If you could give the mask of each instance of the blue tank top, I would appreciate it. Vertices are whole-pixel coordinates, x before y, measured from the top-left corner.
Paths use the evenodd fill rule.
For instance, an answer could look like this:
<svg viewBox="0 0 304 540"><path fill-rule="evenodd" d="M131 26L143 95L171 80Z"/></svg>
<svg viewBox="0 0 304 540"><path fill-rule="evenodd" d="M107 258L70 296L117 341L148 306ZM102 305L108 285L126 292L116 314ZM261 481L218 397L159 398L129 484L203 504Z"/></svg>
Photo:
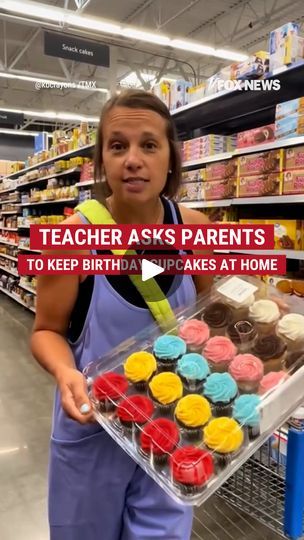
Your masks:
<svg viewBox="0 0 304 540"><path fill-rule="evenodd" d="M74 343L70 343L74 356L77 369L81 371L91 362L101 358L112 349L127 339L137 334L148 326L154 323L153 317L148 309L135 306L126 301L110 284L104 275L95 275L94 286L90 304L81 334ZM56 390L53 420L53 438L61 440L72 441L79 440L102 429L98 424L82 425L68 417L61 408L59 392ZM196 290L191 276L183 275L177 288L171 295L169 290L168 299L173 310L174 309L185 307L194 302L196 297ZM178 224L178 217L173 203L169 202L174 224ZM86 222L85 218L80 215L82 221Z"/></svg>

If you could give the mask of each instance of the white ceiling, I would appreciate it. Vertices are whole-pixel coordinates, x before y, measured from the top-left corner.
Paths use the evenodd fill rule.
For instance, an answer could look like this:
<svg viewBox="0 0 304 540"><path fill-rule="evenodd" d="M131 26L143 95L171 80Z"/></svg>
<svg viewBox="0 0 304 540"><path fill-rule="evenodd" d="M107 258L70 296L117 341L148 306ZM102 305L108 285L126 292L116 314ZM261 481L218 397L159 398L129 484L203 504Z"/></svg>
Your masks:
<svg viewBox="0 0 304 540"><path fill-rule="evenodd" d="M304 22L304 1L273 0L88 0L82 13L152 31L156 29L173 37L188 38L210 45L246 53L268 48L268 36L270 31L288 21ZM0 71L37 76L64 81L71 80L96 80L99 87L109 87L109 81L114 78L118 85L122 78L134 71L158 75L193 79L195 73L198 80L208 77L229 63L210 57L182 51L169 51L162 47L107 35L85 34L94 39L99 39L110 44L113 56L118 61L109 69L45 56L43 50L43 28L35 21L26 19L26 7L24 17L5 14L1 9L0 1L0 62L4 65ZM70 90L35 90L33 82L29 82L0 78L0 107L44 109L94 115L98 114L106 95L98 93ZM77 11L76 0L41 0L41 3ZM81 31L77 32L78 36L85 35Z"/></svg>

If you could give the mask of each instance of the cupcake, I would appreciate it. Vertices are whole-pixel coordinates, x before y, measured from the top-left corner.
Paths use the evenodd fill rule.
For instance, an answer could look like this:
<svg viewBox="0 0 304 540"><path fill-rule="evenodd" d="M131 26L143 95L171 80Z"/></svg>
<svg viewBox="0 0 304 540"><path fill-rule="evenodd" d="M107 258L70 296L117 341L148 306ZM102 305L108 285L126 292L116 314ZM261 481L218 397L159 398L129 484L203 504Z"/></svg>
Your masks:
<svg viewBox="0 0 304 540"><path fill-rule="evenodd" d="M99 410L103 412L111 412L115 410L117 405L121 399L125 397L125 394L128 388L128 382L126 378L122 375L114 372L108 372L104 374L97 377L93 383L92 388L92 392L93 396L97 401Z"/></svg>
<svg viewBox="0 0 304 540"><path fill-rule="evenodd" d="M237 321L248 318L249 310L250 306L255 302L255 296L252 294L246 299L242 302L238 302L227 297L225 297L225 302L228 304L232 311L233 321Z"/></svg>
<svg viewBox="0 0 304 540"><path fill-rule="evenodd" d="M154 376L149 384L149 391L152 398L155 404L158 408L160 412L165 413L169 413L173 410L175 406L177 401L182 397L183 393L183 387L182 382L179 376L174 373L169 372L165 372Z"/></svg>
<svg viewBox="0 0 304 540"><path fill-rule="evenodd" d="M262 395L266 394L269 391L275 388L285 380L289 377L287 373L283 371L278 371L280 372L271 372L264 376L261 381L260 383L259 390L259 394Z"/></svg>
<svg viewBox="0 0 304 540"><path fill-rule="evenodd" d="M287 346L288 350L293 351L298 350L304 348L304 316L300 314L296 313L290 313L283 316L279 321L277 325L277 333L285 342Z"/></svg>
<svg viewBox="0 0 304 540"><path fill-rule="evenodd" d="M291 375L294 373L304 365L304 353L301 351L296 351L288 353L285 359L284 366L285 370Z"/></svg>
<svg viewBox="0 0 304 540"><path fill-rule="evenodd" d="M210 373L209 365L205 358L201 355L197 353L188 353L183 356L178 360L177 367L177 373L180 377L183 383L186 390L190 392L200 392L207 377Z"/></svg>
<svg viewBox="0 0 304 540"><path fill-rule="evenodd" d="M203 391L204 396L208 399L212 406L214 416L227 416L231 415L232 408L232 404L238 393L238 387L235 381L229 373L214 373L209 376L204 386Z"/></svg>
<svg viewBox="0 0 304 540"><path fill-rule="evenodd" d="M140 435L140 439L139 443L140 447L140 452L144 457L152 460L153 464L157 466L164 465L167 463L169 455L171 455L175 449L179 441L180 436L178 427L176 425L173 421L163 418L159 418L145 425Z"/></svg>
<svg viewBox="0 0 304 540"><path fill-rule="evenodd" d="M264 368L263 364L261 360L255 356L251 354L238 354L231 363L229 367L229 372L236 381L240 391L243 393L257 393L260 382L262 380L264 373Z"/></svg>
<svg viewBox="0 0 304 540"><path fill-rule="evenodd" d="M119 419L122 426L127 433L132 433L133 429L141 426L145 424L151 417L154 411L154 406L152 402L148 397L140 395L131 395L119 403L116 412L117 416Z"/></svg>
<svg viewBox="0 0 304 540"><path fill-rule="evenodd" d="M210 329L210 335L212 336L221 335L224 337L227 325L231 322L232 318L232 310L225 304L221 302L214 302L205 308L202 316L203 320L207 323Z"/></svg>
<svg viewBox="0 0 304 540"><path fill-rule="evenodd" d="M186 438L195 440L202 438L202 433L203 427L207 424L211 417L211 410L209 402L202 396L195 394L190 394L180 399L175 409L175 418L180 427L181 427Z"/></svg>
<svg viewBox="0 0 304 540"><path fill-rule="evenodd" d="M170 469L172 481L176 487L180 488L181 492L185 495L193 495L201 491L206 485L208 481L212 476L214 472L214 464L212 455L207 451L191 446L185 446L174 451L170 458Z"/></svg>
<svg viewBox="0 0 304 540"><path fill-rule="evenodd" d="M255 302L250 306L249 311L249 315L254 321L256 325L259 334L267 334L272 333L280 317L280 312L277 303L271 300L266 299L262 299Z"/></svg>
<svg viewBox="0 0 304 540"><path fill-rule="evenodd" d="M247 432L249 439L252 440L259 436L260 432L260 419L259 406L261 402L261 398L255 394L244 394L236 399L233 405L233 417Z"/></svg>
<svg viewBox="0 0 304 540"><path fill-rule="evenodd" d="M157 361L159 371L173 371L175 370L178 359L182 357L186 353L187 347L185 341L181 338L177 336L169 335L163 335L156 339L153 346L153 353Z"/></svg>
<svg viewBox="0 0 304 540"><path fill-rule="evenodd" d="M275 335L270 335L268 336L262 336L258 338L252 350L253 354L261 359L264 365L264 373L266 374L272 371L280 371L282 368L285 355L286 351L286 345L282 339Z"/></svg>
<svg viewBox="0 0 304 540"><path fill-rule="evenodd" d="M149 381L155 373L157 369L157 366L155 358L152 354L144 351L139 351L130 355L127 359L124 365L124 371L125 375L129 382L133 384L135 388L139 391L145 391L147 387Z"/></svg>
<svg viewBox="0 0 304 540"><path fill-rule="evenodd" d="M197 319L186 320L179 328L179 335L186 343L189 351L201 353L204 343L209 339L210 331L208 325L204 322Z"/></svg>
<svg viewBox="0 0 304 540"><path fill-rule="evenodd" d="M230 339L224 336L215 336L210 338L206 344L203 351L204 356L209 363L212 371L221 372L227 371L229 365L237 353L237 349Z"/></svg>
<svg viewBox="0 0 304 540"><path fill-rule="evenodd" d="M242 429L234 419L226 417L218 417L220 418L213 419L204 430L204 443L206 447L212 451L217 464L221 468L226 466L232 459L238 455L244 440L244 434Z"/></svg>
<svg viewBox="0 0 304 540"><path fill-rule="evenodd" d="M239 352L248 352L254 343L257 337L257 331L254 322L248 319L235 321L228 325L226 332L227 337L231 340L238 349Z"/></svg>

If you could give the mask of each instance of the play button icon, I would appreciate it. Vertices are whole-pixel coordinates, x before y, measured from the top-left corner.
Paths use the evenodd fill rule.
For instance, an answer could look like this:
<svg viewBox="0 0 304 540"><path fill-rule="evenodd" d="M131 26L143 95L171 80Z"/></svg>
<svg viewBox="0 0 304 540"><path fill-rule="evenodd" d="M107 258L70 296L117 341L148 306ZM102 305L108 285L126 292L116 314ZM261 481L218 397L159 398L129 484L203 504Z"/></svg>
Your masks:
<svg viewBox="0 0 304 540"><path fill-rule="evenodd" d="M146 259L142 259L142 281L146 281L164 272L164 268Z"/></svg>

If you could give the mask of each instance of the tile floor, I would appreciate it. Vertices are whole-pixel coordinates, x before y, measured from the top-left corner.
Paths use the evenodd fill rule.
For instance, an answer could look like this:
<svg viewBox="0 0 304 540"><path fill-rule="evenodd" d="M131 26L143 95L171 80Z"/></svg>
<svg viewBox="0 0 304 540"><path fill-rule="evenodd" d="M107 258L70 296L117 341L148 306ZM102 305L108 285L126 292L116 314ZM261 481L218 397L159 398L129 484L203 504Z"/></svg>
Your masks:
<svg viewBox="0 0 304 540"><path fill-rule="evenodd" d="M48 457L48 444L51 420L53 384L51 379L32 359L28 346L28 340L33 320L33 315L0 293L0 363L1 367L0 388L0 421L1 425L0 446L0 540L7 540L48 540L48 533L46 507L46 481ZM196 511L192 538L206 540L275 540L280 538L246 516L233 509L216 497L212 497L208 502Z"/></svg>

